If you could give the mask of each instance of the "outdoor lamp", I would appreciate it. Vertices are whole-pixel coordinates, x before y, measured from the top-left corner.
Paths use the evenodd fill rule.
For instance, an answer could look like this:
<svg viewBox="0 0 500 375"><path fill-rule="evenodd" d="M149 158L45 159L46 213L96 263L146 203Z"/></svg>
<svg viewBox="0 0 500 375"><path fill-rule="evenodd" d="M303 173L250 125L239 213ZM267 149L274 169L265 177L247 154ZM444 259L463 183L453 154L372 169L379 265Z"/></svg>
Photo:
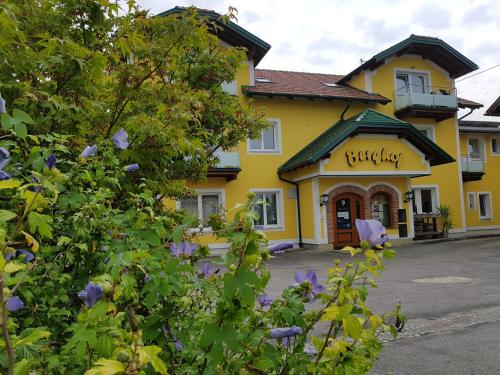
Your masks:
<svg viewBox="0 0 500 375"><path fill-rule="evenodd" d="M405 203L407 203L411 201L413 201L414 197L414 195L413 191L408 191L404 193L405 201Z"/></svg>
<svg viewBox="0 0 500 375"><path fill-rule="evenodd" d="M322 194L320 198L320 206L323 206L327 204L329 200L329 195L327 194Z"/></svg>

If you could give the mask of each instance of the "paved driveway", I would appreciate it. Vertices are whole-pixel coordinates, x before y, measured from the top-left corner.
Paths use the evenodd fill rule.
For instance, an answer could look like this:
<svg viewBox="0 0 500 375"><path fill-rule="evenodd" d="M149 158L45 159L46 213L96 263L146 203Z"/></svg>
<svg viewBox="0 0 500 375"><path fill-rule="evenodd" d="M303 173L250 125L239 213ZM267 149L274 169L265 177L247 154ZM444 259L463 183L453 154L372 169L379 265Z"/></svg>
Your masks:
<svg viewBox="0 0 500 375"><path fill-rule="evenodd" d="M381 357L373 374L454 374L500 374L500 238L489 238L410 246L399 249L395 259L387 262L387 269L379 280L379 289L370 290L369 302L376 312L389 311L399 300L409 320L399 339L386 342ZM269 287L269 295L278 296L283 288L294 282L295 271L315 270L322 281L335 257L346 261L349 257L343 254L324 252L304 251L281 254L269 261L272 277Z"/></svg>

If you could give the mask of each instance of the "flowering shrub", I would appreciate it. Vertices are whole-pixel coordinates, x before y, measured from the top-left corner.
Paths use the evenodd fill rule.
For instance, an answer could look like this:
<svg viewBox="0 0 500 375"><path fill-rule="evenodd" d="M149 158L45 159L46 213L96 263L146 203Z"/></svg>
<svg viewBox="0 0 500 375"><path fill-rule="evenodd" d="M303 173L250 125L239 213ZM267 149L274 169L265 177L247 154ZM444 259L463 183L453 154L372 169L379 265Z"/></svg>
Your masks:
<svg viewBox="0 0 500 375"><path fill-rule="evenodd" d="M395 333L396 327L388 323L400 316L398 307L387 316L374 315L366 304L367 288L376 284L369 275L377 276L384 268L383 259L393 255L387 244L374 250L369 247L381 243L378 226L368 225L361 249L351 249L352 263L332 263L327 280L321 284L313 272L298 273L295 285L285 286L281 297L272 299L265 292L270 275L265 265L271 254L287 250L291 244L279 244L268 249L265 235L255 225L256 215L249 200L226 215L210 218L215 235L231 244L227 254L207 263L208 248L197 243L194 218L164 207L162 196L181 197L187 193L186 180L197 182L216 161L215 149L229 149L267 125L260 114L221 90L221 82L231 82L246 53L240 49L221 49L218 39L207 31L211 27L192 10L179 17L150 17L130 0L120 13L116 2L99 0L64 1L46 0L35 2L8 0L0 2L0 54L3 58L0 67L0 307L1 313L0 366L7 374L246 374L363 373L370 369L380 350L379 333L386 330Z"/></svg>
<svg viewBox="0 0 500 375"><path fill-rule="evenodd" d="M393 252L386 247L373 250L365 240L361 249L347 249L354 257L352 263L333 262L323 286L314 272L296 273L296 284L284 287L282 296L273 300L264 293L270 275L265 265L270 256L265 235L255 227L256 214L252 210L252 195L246 204L236 209L232 218L218 217L213 224L215 234L231 243L228 253L210 263L200 261L208 252L189 231L194 219L167 210L142 181L141 193L128 192L122 189L134 180L134 173L122 165L119 157L128 145L126 134L119 130L119 135L81 150L71 150L69 137L53 134L19 137L12 132L0 141L4 156L3 170L9 177L1 181L0 242L1 294L3 340L0 364L5 369L38 373L67 374L176 373L363 373L370 369L381 348L377 337L383 331L397 331L387 320L399 316L398 307L389 316L378 316L366 305L367 287L376 285L369 275L377 275L384 268L383 259L393 257ZM23 112L17 119L29 121L29 116ZM328 325L323 331L315 327L320 323Z"/></svg>

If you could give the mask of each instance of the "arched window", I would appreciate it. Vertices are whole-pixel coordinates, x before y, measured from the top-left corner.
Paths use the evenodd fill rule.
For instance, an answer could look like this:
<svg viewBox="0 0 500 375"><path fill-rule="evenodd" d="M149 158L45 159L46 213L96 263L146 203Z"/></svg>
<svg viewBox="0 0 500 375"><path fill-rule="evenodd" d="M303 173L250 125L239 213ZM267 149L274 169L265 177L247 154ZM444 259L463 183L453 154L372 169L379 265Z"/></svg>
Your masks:
<svg viewBox="0 0 500 375"><path fill-rule="evenodd" d="M372 195L370 199L371 215L372 218L381 221L383 225L387 228L392 227L391 216L391 198L389 194L381 192L379 192Z"/></svg>

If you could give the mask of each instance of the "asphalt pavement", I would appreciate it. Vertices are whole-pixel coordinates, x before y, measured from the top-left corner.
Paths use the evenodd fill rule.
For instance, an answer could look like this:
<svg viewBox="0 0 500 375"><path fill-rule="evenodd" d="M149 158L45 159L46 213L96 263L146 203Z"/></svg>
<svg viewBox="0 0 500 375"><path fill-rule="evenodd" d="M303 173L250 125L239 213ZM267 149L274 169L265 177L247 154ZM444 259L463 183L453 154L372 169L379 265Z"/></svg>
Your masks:
<svg viewBox="0 0 500 375"><path fill-rule="evenodd" d="M376 313L389 312L396 303L400 302L408 320L404 330L397 340L386 340L380 359L376 364L373 375L394 374L446 374L461 375L500 374L500 238L485 238L429 244L417 244L397 249L397 256L387 263L387 268L378 281L379 289L370 289L368 301ZM347 262L350 256L333 252L307 250L279 254L269 261L272 276L267 293L275 297L286 287L294 282L295 271L315 270L320 281L326 278L328 268L332 267L335 257Z"/></svg>

